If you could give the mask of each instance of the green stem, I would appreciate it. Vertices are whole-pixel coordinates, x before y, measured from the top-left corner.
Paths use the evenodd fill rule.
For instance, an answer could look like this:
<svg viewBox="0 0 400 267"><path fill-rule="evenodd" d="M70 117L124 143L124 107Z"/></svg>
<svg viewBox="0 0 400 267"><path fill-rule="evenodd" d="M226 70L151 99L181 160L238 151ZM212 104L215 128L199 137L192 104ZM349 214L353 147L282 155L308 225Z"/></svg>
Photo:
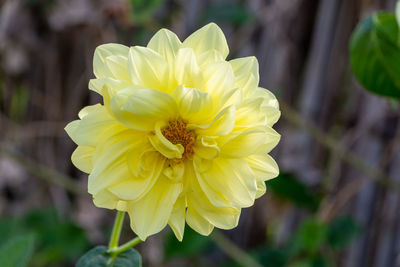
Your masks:
<svg viewBox="0 0 400 267"><path fill-rule="evenodd" d="M125 216L125 212L121 211L118 211L116 216L112 232L110 239L109 245L109 249L113 249L117 247L118 245L119 240L122 226L124 217Z"/></svg>
<svg viewBox="0 0 400 267"><path fill-rule="evenodd" d="M107 252L114 255L118 255L133 247L142 242L138 236L130 241L118 247L110 248Z"/></svg>

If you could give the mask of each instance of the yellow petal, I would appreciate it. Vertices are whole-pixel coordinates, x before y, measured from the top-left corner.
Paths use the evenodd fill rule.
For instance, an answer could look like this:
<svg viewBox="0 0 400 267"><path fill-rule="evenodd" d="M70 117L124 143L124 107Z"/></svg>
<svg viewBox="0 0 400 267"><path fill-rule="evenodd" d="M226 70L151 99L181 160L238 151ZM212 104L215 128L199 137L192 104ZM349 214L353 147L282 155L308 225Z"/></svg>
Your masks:
<svg viewBox="0 0 400 267"><path fill-rule="evenodd" d="M200 55L205 52L211 50L215 50L219 52L224 59L228 56L229 50L224 34L220 28L214 23L210 23L198 30L192 34L184 41L182 46L185 47L193 48L196 54Z"/></svg>
<svg viewBox="0 0 400 267"><path fill-rule="evenodd" d="M79 111L78 116L81 120L82 119L90 113L95 112L102 109L101 107L100 109L100 104L96 104L94 105L90 105L83 108Z"/></svg>
<svg viewBox="0 0 400 267"><path fill-rule="evenodd" d="M95 205L96 206L101 208L114 209L117 207L119 201L118 198L107 190L105 189L106 190L102 190L93 196L93 201Z"/></svg>
<svg viewBox="0 0 400 267"><path fill-rule="evenodd" d="M232 130L234 126L235 120L235 106L230 106L225 108L217 114L211 123L203 125L192 124L188 124L188 127L196 129L196 133L199 135L214 136L223 136L229 134Z"/></svg>
<svg viewBox="0 0 400 267"><path fill-rule="evenodd" d="M122 124L130 128L142 131L150 131L154 130L155 124L158 120L167 121L175 116L177 112L177 109L175 101L170 95L151 89L136 90L132 95L128 95L118 94L113 97L111 101L111 108L117 120Z"/></svg>
<svg viewBox="0 0 400 267"><path fill-rule="evenodd" d="M170 159L178 158L182 158L182 154L184 153L184 147L180 144L172 144L169 140L165 138L160 129L166 125L163 121L158 121L155 126L155 134L149 135L148 138L150 142L156 150L166 157Z"/></svg>
<svg viewBox="0 0 400 267"><path fill-rule="evenodd" d="M183 85L186 87L196 88L201 90L204 86L202 73L197 63L196 57L193 49L189 48L182 48L178 50L177 59L176 57L174 72L176 81L178 85Z"/></svg>
<svg viewBox="0 0 400 267"><path fill-rule="evenodd" d="M230 135L218 138L218 143L221 150L221 156L227 157L242 158L261 151L268 153L276 146L280 139L280 135L275 131L271 128L267 127L261 127L257 128L251 128L247 130L243 130L234 132Z"/></svg>
<svg viewBox="0 0 400 267"><path fill-rule="evenodd" d="M215 101L221 101L226 94L231 94L231 91L235 89L234 84L235 80L233 71L231 65L227 62L222 61L213 63L207 65L205 70L203 73L205 81L205 91L212 95Z"/></svg>
<svg viewBox="0 0 400 267"><path fill-rule="evenodd" d="M121 80L117 80L112 78L107 77L103 77L105 78L91 79L89 82L89 89L96 92L100 94L102 94L103 87L106 86L115 90L116 91L118 91L131 85L130 81Z"/></svg>
<svg viewBox="0 0 400 267"><path fill-rule="evenodd" d="M201 173L197 173L199 184L210 201L212 203L216 206L225 207L223 206L246 207L253 205L255 196L257 189L256 184L256 180L252 171L245 160L241 159L225 159L219 158L214 160L211 168L205 172ZM221 193L225 199L229 201L228 205L221 196Z"/></svg>
<svg viewBox="0 0 400 267"><path fill-rule="evenodd" d="M272 126L277 122L281 114L280 110L279 109L279 104L276 98L269 90L259 87L258 87L248 93L247 98L259 98L263 100L261 107L261 113L262 111L266 115L266 119L267 125Z"/></svg>
<svg viewBox="0 0 400 267"><path fill-rule="evenodd" d="M147 46L149 48L150 48L155 51L159 54L172 66L173 63L175 59L177 52L181 45L181 43L178 37L174 33L167 29L161 29L152 37Z"/></svg>
<svg viewBox="0 0 400 267"><path fill-rule="evenodd" d="M90 173L92 171L93 167L92 160L92 156L94 152L95 149L93 147L85 146L78 146L73 153L71 157L71 159L73 163L77 168L86 173Z"/></svg>
<svg viewBox="0 0 400 267"><path fill-rule="evenodd" d="M259 69L258 62L256 58L252 56L253 57L248 57L240 58L229 61L231 65L234 72L235 78L235 87L242 88L245 93L257 87L259 82Z"/></svg>
<svg viewBox="0 0 400 267"><path fill-rule="evenodd" d="M127 153L136 146L135 142L140 143L140 136L129 132L130 131L125 131L107 140L103 145L96 148L95 154L99 154L93 156L93 169L89 176L88 189L89 193L94 194L105 188L133 177L127 165ZM101 150L100 152L96 150Z"/></svg>
<svg viewBox="0 0 400 267"><path fill-rule="evenodd" d="M214 226L208 221L200 214L199 214L193 206L189 205L187 208L186 217L186 221L191 228L197 232L202 235L207 236L211 233L214 228Z"/></svg>
<svg viewBox="0 0 400 267"><path fill-rule="evenodd" d="M141 240L145 240L150 235L160 232L166 225L170 217L174 204L182 190L182 184L176 183L171 183L168 178L161 176L151 190L142 198L138 201L129 203L128 208L128 212L131 219L131 227Z"/></svg>
<svg viewBox="0 0 400 267"><path fill-rule="evenodd" d="M185 197L179 197L175 203L170 217L168 223L179 241L182 241L184 233L185 224L186 204Z"/></svg>
<svg viewBox="0 0 400 267"><path fill-rule="evenodd" d="M129 52L128 63L128 69L131 80L134 84L141 85L150 88L162 91L164 91L168 88L165 88L168 83L169 77L169 69L167 61L163 57L153 50L149 48L136 46L130 48Z"/></svg>
<svg viewBox="0 0 400 267"><path fill-rule="evenodd" d="M112 185L107 189L115 195L120 199L128 201L129 200L135 201L140 199L151 190L152 186L154 185L161 173L164 167L165 158L161 156L156 152L150 152L146 154L146 156L148 161L151 161L151 166L148 166L149 169L146 173L146 177L134 177L132 176L128 179L114 185Z"/></svg>
<svg viewBox="0 0 400 267"><path fill-rule="evenodd" d="M212 204L206 196L198 183L197 178L193 177L190 181L192 192L188 194L188 206L190 206L198 212L204 218L213 225L219 228L224 229L231 229L237 226L240 214L240 208L228 207L217 207Z"/></svg>
<svg viewBox="0 0 400 267"><path fill-rule="evenodd" d="M96 77L99 78L105 77L105 61L107 57L112 56L122 56L126 57L128 56L129 48L123 45L110 43L111 44L106 44L98 46L95 51L93 61L93 71Z"/></svg>
<svg viewBox="0 0 400 267"><path fill-rule="evenodd" d="M204 159L212 160L213 159L219 156L220 150L217 141L213 138L205 136L198 136L196 142L196 143L193 149L196 155Z"/></svg>
<svg viewBox="0 0 400 267"><path fill-rule="evenodd" d="M213 102L209 94L198 89L194 88L190 88L183 86L178 86L173 92L173 96L175 99L179 109L179 113L182 119L190 121L192 123L201 123L208 119L213 108Z"/></svg>
<svg viewBox="0 0 400 267"><path fill-rule="evenodd" d="M155 152L155 150L152 145L147 141L149 140L144 140L146 141L136 147L141 148L139 149L134 149L128 153L127 158L129 168L134 177L145 177L148 173L148 168L150 168L146 165L148 161L146 160L151 156L147 155L152 153L150 152Z"/></svg>
<svg viewBox="0 0 400 267"><path fill-rule="evenodd" d="M96 146L100 142L106 138L122 131L124 128L110 115L105 107L99 104L92 106L90 114L87 109L81 112L81 116L85 115L82 120L78 120L74 121L67 125L65 129L68 134L76 144L81 145L92 146Z"/></svg>
<svg viewBox="0 0 400 267"><path fill-rule="evenodd" d="M266 191L266 185L264 181L257 181L257 188L256 199L264 195Z"/></svg>
<svg viewBox="0 0 400 267"><path fill-rule="evenodd" d="M168 166L163 170L163 174L173 182L181 182L184 174L184 164L182 163L178 164L171 164Z"/></svg>
<svg viewBox="0 0 400 267"><path fill-rule="evenodd" d="M247 157L246 160L253 171L257 179L263 181L271 179L277 177L279 173L279 168L277 164L273 158L269 155L267 154L263 155L259 154L255 154Z"/></svg>
<svg viewBox="0 0 400 267"><path fill-rule="evenodd" d="M201 70L204 71L207 65L211 63L214 63L220 61L224 61L224 59L218 51L213 49L214 50L209 50L201 54L197 57L197 61Z"/></svg>
<svg viewBox="0 0 400 267"><path fill-rule="evenodd" d="M128 71L128 59L126 56L122 56L112 55L114 56L110 56L105 59L105 75L108 77L113 78L117 80L121 80L130 81L130 79Z"/></svg>
<svg viewBox="0 0 400 267"><path fill-rule="evenodd" d="M235 124L236 126L251 127L255 127L267 125L267 113L262 109L263 99L259 98L249 98L244 101L236 111L236 119Z"/></svg>

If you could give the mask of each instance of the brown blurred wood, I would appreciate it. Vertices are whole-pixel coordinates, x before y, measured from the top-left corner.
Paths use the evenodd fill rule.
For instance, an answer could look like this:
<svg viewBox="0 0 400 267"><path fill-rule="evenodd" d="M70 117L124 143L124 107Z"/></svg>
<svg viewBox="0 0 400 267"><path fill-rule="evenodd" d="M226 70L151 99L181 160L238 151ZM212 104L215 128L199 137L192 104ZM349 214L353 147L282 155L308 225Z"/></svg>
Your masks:
<svg viewBox="0 0 400 267"><path fill-rule="evenodd" d="M283 171L294 173L310 186L327 190L327 196L324 201L328 210L317 213L327 220L338 214L352 214L365 227L362 236L336 260L335 266L377 266L388 267L400 265L400 197L390 185L398 185L400 175L399 137L399 110L390 106L389 102L366 92L355 80L349 67L348 45L350 36L358 21L379 9L393 9L396 0L234 0L245 4L254 14L254 22L237 27L226 24L221 26L227 35L233 57L255 55L259 58L261 86L271 90L292 109L300 111L293 123L283 118L277 125L283 139L273 153ZM129 24L127 1L57 0L51 8L45 9L43 3L31 4L22 0L3 0L0 7L0 78L5 90L0 109L8 117L14 91L21 86L29 90L29 106L22 123L24 133L8 130L0 133L2 139L42 164L77 177L78 171L71 166L70 158L74 145L63 132L62 125L57 124L57 129L45 129L55 122L72 121L84 105L101 101L98 95L88 91L87 84L92 74L92 55L97 44L122 40L130 45L139 28L153 31L160 26L172 28L181 37L185 37L200 26L203 12L211 5L222 1L218 0L166 1L156 21L143 26ZM238 228L227 234L241 247L256 246L265 241L265 227L277 227L276 243L284 243L304 216L305 212L274 200L269 195L256 201L256 208L244 209ZM74 200L62 189L31 179L29 184L47 190L30 190L21 205L33 205L29 199L39 199L35 203L56 203L61 209L74 210ZM358 170L357 160L342 160L343 146L356 158L368 163L367 171L372 180L366 179L366 174ZM317 134L298 128L304 120L317 130ZM150 251L162 251L162 242L152 242ZM378 177L385 177L385 187L373 180ZM162 264L148 256L147 263L155 265ZM332 140L337 140L340 144L336 150ZM283 107L283 112L291 112ZM50 195L42 194L51 191Z"/></svg>

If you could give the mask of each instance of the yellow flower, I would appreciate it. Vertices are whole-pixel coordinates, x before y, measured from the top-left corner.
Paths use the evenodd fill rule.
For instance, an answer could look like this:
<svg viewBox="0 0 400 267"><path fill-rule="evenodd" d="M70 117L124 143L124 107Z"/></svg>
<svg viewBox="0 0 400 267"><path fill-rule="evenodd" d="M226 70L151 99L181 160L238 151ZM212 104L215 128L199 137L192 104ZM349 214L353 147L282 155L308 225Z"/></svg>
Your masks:
<svg viewBox="0 0 400 267"><path fill-rule="evenodd" d="M135 46L130 48L119 44L107 44L99 46L95 51L93 68L96 78L90 81L89 88L102 95L104 103L86 107L79 112L79 119L67 124L66 131L78 146L72 155L72 161L77 168L89 174L88 188L96 206L128 212L133 230L142 240L161 231L168 223L178 239L182 240L185 223L202 235L209 235L214 228L230 229L237 226L241 208L252 206L255 199L265 193L265 181L278 175L278 166L268 154L279 142L280 135L271 128L280 116L278 103L273 94L267 90L259 87L258 61L253 56L226 61L229 50L223 32L216 24L210 23L192 34L182 43L175 34L164 28L155 34L146 47Z"/></svg>

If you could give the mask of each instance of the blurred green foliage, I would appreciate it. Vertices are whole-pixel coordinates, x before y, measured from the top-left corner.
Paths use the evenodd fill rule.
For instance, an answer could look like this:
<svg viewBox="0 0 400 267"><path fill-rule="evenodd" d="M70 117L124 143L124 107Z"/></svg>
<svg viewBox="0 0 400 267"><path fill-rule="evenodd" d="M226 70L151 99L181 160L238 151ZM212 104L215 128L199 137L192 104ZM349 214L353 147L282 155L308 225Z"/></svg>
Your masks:
<svg viewBox="0 0 400 267"><path fill-rule="evenodd" d="M309 209L312 211L316 211L320 205L321 196L315 193L303 183L300 180L296 179L294 175L287 173L281 173L277 178L266 181L267 188L273 195L279 199L293 203L297 206Z"/></svg>
<svg viewBox="0 0 400 267"><path fill-rule="evenodd" d="M185 229L184 237L181 243L176 239L175 235L171 233L166 239L165 244L165 256L166 260L173 258L180 257L186 257L191 258L195 257L212 249L214 245L211 239L207 237L200 235L193 230L187 226Z"/></svg>
<svg viewBox="0 0 400 267"><path fill-rule="evenodd" d="M152 20L154 14L160 7L164 2L164 0L130 0L130 3L132 11L132 21L134 24L138 24L138 25L147 23Z"/></svg>
<svg viewBox="0 0 400 267"><path fill-rule="evenodd" d="M315 214L317 211L322 197L321 194L317 194L293 175L286 173L281 173L278 178L267 181L268 193L278 200L286 202L294 206L303 208L312 213L303 219L294 231L283 244L276 242L279 231L265 231L273 234L267 235L265 244L255 249L246 252L250 253L254 258L264 266L273 267L329 267L339 265L335 260L339 253L349 246L351 242L361 234L362 230L361 226L350 216L340 216L328 222L323 222L318 219ZM199 235L188 227L186 227L183 242L177 241L173 233L168 236L164 247L165 251L166 260L177 258L191 259L191 262L199 262L199 258L204 254L211 253L216 247L211 238ZM218 264L218 266L240 266L232 260L228 259ZM276 227L272 222L268 227Z"/></svg>
<svg viewBox="0 0 400 267"><path fill-rule="evenodd" d="M221 2L213 3L205 12L202 19L203 23L211 22L215 22L221 24L229 24L235 27L239 27L245 25L243 24L251 23L254 18L254 14L249 10L248 5L239 2L239 3L225 1Z"/></svg>
<svg viewBox="0 0 400 267"><path fill-rule="evenodd" d="M26 234L28 235L15 236L6 241L0 248L0 262L2 267L26 266L31 257L32 257L34 244L34 234Z"/></svg>
<svg viewBox="0 0 400 267"><path fill-rule="evenodd" d="M140 254L134 249L130 249L120 254L116 257L110 256L107 252L108 248L104 246L97 246L89 251L84 255L80 259L77 263L76 267L136 267L142 267L142 262Z"/></svg>
<svg viewBox="0 0 400 267"><path fill-rule="evenodd" d="M11 119L17 122L19 122L26 116L24 116L27 110L29 102L29 92L28 88L24 87L20 86L22 87L17 87L13 92L11 99L10 112L9 111L10 117Z"/></svg>
<svg viewBox="0 0 400 267"><path fill-rule="evenodd" d="M399 24L397 22L395 14L387 12L379 12L362 21L353 33L350 45L350 52L352 69L359 82L368 90L373 93L383 96L391 97L396 99L400 99L400 42Z"/></svg>
<svg viewBox="0 0 400 267"><path fill-rule="evenodd" d="M61 218L54 208L48 208L47 209L32 211L20 217L11 218L7 217L0 218L0 248L16 236L35 236L35 249L29 266L65 266L66 264L75 262L80 255L90 247L90 244L83 229L79 227L71 221L69 221L65 218Z"/></svg>

